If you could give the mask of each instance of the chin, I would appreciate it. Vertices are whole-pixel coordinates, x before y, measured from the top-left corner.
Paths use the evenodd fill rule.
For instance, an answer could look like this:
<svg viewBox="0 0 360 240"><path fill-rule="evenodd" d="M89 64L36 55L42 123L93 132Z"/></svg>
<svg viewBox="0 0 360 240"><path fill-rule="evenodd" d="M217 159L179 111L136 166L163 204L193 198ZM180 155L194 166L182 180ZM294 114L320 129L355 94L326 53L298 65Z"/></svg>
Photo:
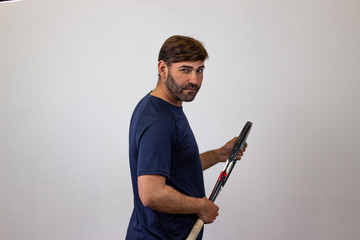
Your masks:
<svg viewBox="0 0 360 240"><path fill-rule="evenodd" d="M182 94L181 98L180 96L181 101L186 102L190 102L194 100L197 94L197 92L195 92L191 94Z"/></svg>
<svg viewBox="0 0 360 240"><path fill-rule="evenodd" d="M195 99L195 95L194 97L189 97L184 99L183 101L186 102L190 102L194 100Z"/></svg>

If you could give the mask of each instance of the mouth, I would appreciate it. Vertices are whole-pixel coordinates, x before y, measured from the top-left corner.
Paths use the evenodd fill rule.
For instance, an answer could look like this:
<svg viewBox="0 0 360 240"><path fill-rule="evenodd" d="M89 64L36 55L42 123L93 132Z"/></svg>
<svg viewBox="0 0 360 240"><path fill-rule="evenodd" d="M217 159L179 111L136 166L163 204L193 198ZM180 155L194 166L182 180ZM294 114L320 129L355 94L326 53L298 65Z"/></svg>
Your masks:
<svg viewBox="0 0 360 240"><path fill-rule="evenodd" d="M199 91L195 88L187 88L183 90L186 90L184 91L191 92L195 92Z"/></svg>
<svg viewBox="0 0 360 240"><path fill-rule="evenodd" d="M198 91L199 90L199 86L198 88L195 84L194 86L186 86L185 85L184 90L193 91Z"/></svg>
<svg viewBox="0 0 360 240"><path fill-rule="evenodd" d="M192 96L196 95L200 88L198 85L194 84L188 84L184 86L182 92L183 90L184 94L189 94L187 95Z"/></svg>

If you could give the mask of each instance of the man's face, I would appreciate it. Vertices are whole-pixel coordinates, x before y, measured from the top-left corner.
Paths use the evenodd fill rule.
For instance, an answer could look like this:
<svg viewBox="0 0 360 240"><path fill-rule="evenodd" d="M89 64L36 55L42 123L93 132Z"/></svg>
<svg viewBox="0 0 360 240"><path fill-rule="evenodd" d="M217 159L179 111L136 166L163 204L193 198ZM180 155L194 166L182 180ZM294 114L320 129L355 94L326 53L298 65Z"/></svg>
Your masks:
<svg viewBox="0 0 360 240"><path fill-rule="evenodd" d="M201 86L203 77L203 72L205 67L203 61L197 61L195 62L184 62L172 63L169 69L166 81L166 86L170 92L177 101L182 101L187 102L192 101L195 97Z"/></svg>

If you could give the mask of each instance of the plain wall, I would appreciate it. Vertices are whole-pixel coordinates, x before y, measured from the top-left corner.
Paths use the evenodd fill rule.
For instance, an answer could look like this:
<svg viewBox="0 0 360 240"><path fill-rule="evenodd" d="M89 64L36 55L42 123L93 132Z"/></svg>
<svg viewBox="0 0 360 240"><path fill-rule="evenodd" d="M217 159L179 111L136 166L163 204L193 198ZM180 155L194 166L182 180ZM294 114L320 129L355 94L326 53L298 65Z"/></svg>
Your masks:
<svg viewBox="0 0 360 240"><path fill-rule="evenodd" d="M12 3L0 3L0 135L1 144L0 181L0 240L107 240L124 239L132 208L132 193L128 160L128 127L133 108L141 98L155 87L157 79L157 54L164 40L174 34L188 35L203 41L209 53L202 89L194 102L183 104L201 151L217 148L239 133L246 121L251 120L254 124L248 140L249 146L243 159L238 163L225 187L216 201L220 208L220 215L214 223L206 226L205 239L277 240L281 239L354 240L360 238L360 153L360 106L360 0L305 0L189 1L141 0L75 1L26 0ZM219 164L204 173L207 195L211 192L223 164Z"/></svg>

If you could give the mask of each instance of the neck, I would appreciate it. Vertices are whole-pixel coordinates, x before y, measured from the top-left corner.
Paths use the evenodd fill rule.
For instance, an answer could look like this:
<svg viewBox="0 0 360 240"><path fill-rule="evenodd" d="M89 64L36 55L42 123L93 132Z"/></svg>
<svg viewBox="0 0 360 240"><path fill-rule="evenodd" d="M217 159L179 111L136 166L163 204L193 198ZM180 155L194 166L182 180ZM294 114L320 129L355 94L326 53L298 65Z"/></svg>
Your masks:
<svg viewBox="0 0 360 240"><path fill-rule="evenodd" d="M166 87L167 86L161 86L159 83L156 88L149 94L151 95L160 98L165 101L173 105L180 107L182 106L182 101L175 99Z"/></svg>

